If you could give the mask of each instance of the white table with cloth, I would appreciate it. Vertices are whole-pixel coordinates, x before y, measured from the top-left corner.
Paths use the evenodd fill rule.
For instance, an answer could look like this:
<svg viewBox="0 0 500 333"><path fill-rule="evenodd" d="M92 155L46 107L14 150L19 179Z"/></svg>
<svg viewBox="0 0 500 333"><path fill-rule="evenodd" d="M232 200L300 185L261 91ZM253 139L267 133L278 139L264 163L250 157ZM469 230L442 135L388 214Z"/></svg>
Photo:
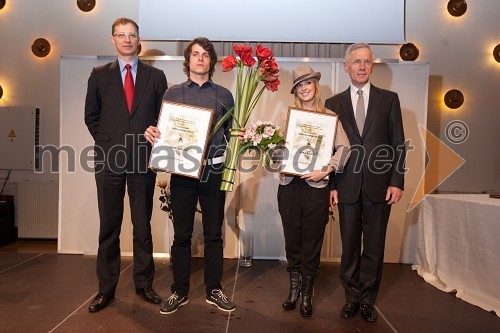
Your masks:
<svg viewBox="0 0 500 333"><path fill-rule="evenodd" d="M500 199L491 198L486 194L437 194L427 196L419 207L416 243L415 263L412 267L424 280L442 291L449 292L456 291L456 296L470 303L478 306L488 311L494 311L500 317Z"/></svg>

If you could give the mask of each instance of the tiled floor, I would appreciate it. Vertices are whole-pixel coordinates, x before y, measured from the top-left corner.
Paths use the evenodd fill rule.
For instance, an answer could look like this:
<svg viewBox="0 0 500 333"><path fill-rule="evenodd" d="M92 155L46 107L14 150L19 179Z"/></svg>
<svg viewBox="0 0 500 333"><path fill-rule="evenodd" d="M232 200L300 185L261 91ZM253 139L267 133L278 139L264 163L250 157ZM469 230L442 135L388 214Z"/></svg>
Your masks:
<svg viewBox="0 0 500 333"><path fill-rule="evenodd" d="M343 292L338 279L339 264L333 263L322 263L319 276L315 284L314 313L311 318L302 318L297 310L289 312L282 311L281 302L287 293L288 284L285 262L256 260L250 268L240 268L235 260L226 260L223 284L225 293L233 298L237 306L237 310L229 315L204 302L203 265L202 259L193 259L191 283L190 302L172 315L159 315L159 306L147 303L135 294L132 279L131 258L122 258L122 272L115 299L107 309L91 315L86 308L97 290L97 280L95 274L95 256L62 255L56 254L56 244L16 243L0 248L0 332L236 332L240 333L293 332L446 332L500 332L500 319L495 315L438 290L423 281L408 265L386 263L377 305L380 315L377 323L367 323L358 316L349 320L340 319L338 312L343 303ZM172 281L172 273L167 259L157 259L156 265L155 289L165 298L169 296L169 286Z"/></svg>

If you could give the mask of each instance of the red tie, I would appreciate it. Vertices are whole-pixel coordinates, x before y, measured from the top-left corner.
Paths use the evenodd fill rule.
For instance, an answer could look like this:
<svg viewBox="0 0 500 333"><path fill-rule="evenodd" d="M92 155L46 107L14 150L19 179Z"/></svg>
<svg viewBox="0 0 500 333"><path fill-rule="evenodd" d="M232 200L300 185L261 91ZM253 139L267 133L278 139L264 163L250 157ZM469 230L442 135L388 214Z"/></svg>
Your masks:
<svg viewBox="0 0 500 333"><path fill-rule="evenodd" d="M127 104L129 113L131 112L134 93L134 83L131 71L131 65L127 64L125 67L127 70L125 77L124 86L124 90Z"/></svg>

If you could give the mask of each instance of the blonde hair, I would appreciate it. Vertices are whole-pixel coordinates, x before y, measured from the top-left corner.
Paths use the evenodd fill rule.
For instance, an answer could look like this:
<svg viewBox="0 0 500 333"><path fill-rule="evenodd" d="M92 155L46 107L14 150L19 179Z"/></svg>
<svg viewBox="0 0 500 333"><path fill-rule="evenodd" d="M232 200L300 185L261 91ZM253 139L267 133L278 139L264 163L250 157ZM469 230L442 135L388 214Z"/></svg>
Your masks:
<svg viewBox="0 0 500 333"><path fill-rule="evenodd" d="M315 82L315 104L314 109L318 112L323 113L327 112L326 111L324 104L322 100L319 88L319 81L315 78L310 79ZM295 89L294 94L294 103L297 108L303 108L302 100L298 97L297 93L297 89Z"/></svg>

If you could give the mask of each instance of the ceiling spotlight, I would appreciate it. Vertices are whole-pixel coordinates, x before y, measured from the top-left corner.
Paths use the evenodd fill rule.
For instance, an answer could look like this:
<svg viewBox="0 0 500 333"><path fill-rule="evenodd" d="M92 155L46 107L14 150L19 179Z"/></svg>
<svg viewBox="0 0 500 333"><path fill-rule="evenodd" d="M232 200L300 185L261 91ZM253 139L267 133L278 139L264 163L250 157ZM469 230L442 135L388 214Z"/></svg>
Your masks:
<svg viewBox="0 0 500 333"><path fill-rule="evenodd" d="M447 9L450 15L457 17L461 16L466 12L467 8L467 4L465 0L450 0L447 5Z"/></svg>
<svg viewBox="0 0 500 333"><path fill-rule="evenodd" d="M454 89L452 89L447 92L444 97L444 102L447 107L451 109L456 109L460 107L463 104L464 100L464 96L461 91Z"/></svg>
<svg viewBox="0 0 500 333"><path fill-rule="evenodd" d="M0 10L4 8L6 4L6 0L0 0Z"/></svg>
<svg viewBox="0 0 500 333"><path fill-rule="evenodd" d="M417 59L419 55L419 51L417 47L412 43L406 43L408 44L403 44L400 49L400 56L402 60L407 61L413 61Z"/></svg>
<svg viewBox="0 0 500 333"><path fill-rule="evenodd" d="M80 10L84 12L88 12L92 10L93 10L96 4L96 0L77 0L77 5Z"/></svg>
<svg viewBox="0 0 500 333"><path fill-rule="evenodd" d="M0 100L3 96L3 89L1 85L0 86Z"/></svg>
<svg viewBox="0 0 500 333"><path fill-rule="evenodd" d="M33 43L31 47L31 49L34 55L38 57L45 57L50 53L51 47L50 43L45 39L43 38L37 38Z"/></svg>

